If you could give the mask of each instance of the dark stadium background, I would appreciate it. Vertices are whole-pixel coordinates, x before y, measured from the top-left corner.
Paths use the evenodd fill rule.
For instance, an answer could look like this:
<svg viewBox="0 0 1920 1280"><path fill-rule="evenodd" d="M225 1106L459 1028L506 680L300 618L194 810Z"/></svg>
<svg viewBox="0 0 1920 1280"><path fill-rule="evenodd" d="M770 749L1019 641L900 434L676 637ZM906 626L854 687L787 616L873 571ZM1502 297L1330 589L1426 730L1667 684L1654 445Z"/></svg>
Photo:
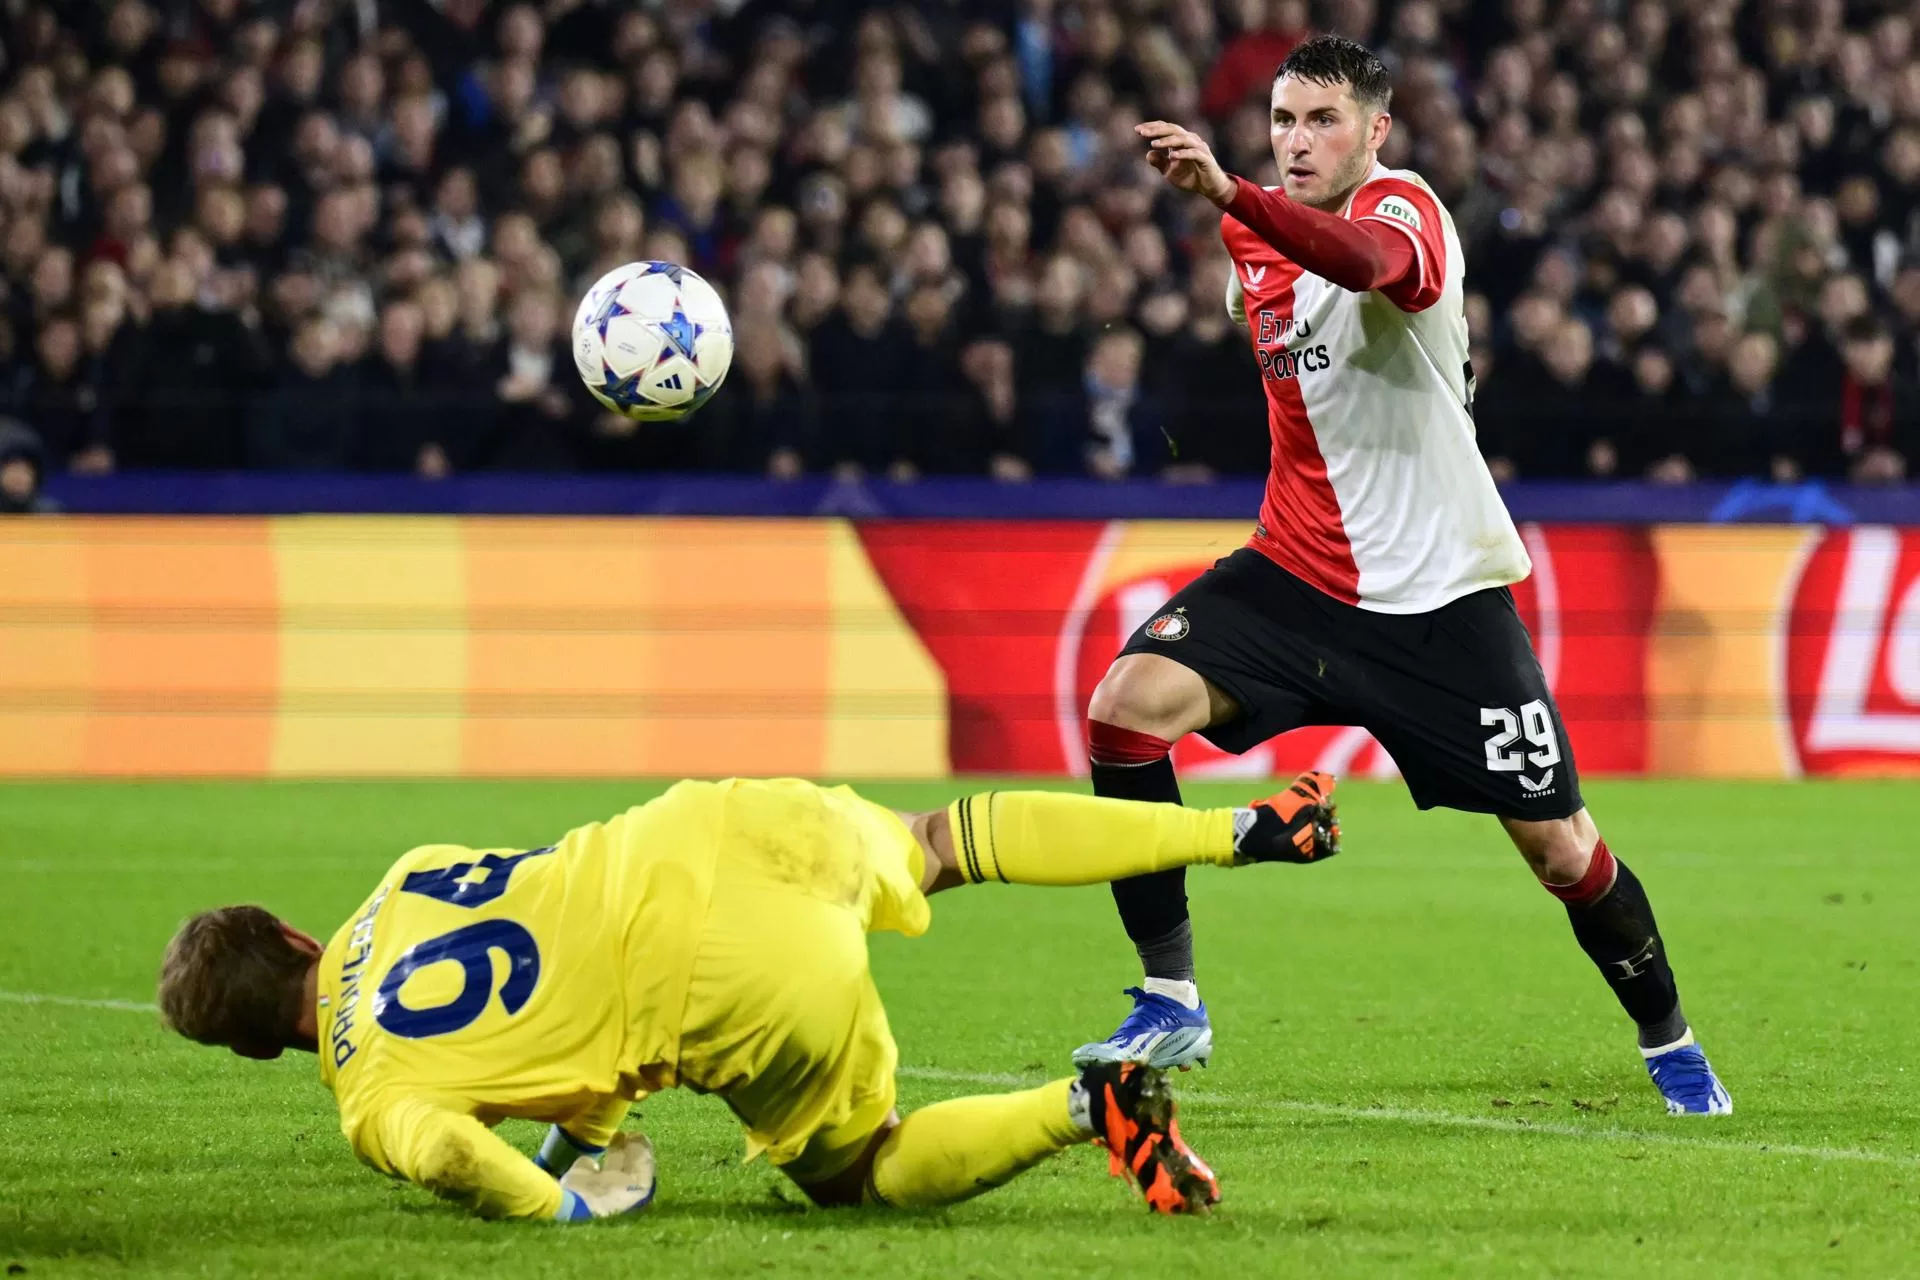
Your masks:
<svg viewBox="0 0 1920 1280"><path fill-rule="evenodd" d="M155 470L419 474L718 471L778 477L1087 476L1195 483L1264 469L1263 403L1253 360L1219 305L1228 270L1211 207L1159 186L1128 131L1146 116L1205 122L1229 168L1271 177L1263 104L1274 65L1306 31L1327 28L1377 44L1397 75L1396 126L1382 159L1423 172L1452 211L1466 249L1481 442L1498 478L1901 482L1920 433L1920 71L1907 7L1831 0L1677 3L1227 0L1025 0L1021 3L680 0L649 4L188 0L6 5L0 97L0 444L8 508L44 505L39 474L74 507L168 501L60 478ZM640 256L687 262L721 286L734 312L739 353L726 391L689 424L642 430L596 411L566 359L564 324L586 282Z"/></svg>

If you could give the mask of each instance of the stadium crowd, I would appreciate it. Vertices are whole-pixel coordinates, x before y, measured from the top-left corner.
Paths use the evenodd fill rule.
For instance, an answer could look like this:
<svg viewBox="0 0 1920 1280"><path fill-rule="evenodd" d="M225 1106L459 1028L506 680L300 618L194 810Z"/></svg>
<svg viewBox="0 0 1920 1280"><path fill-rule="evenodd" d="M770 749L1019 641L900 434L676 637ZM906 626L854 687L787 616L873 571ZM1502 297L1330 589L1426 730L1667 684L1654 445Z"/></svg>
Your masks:
<svg viewBox="0 0 1920 1280"><path fill-rule="evenodd" d="M358 469L399 471L712 469L770 472L1158 475L1185 482L1264 469L1267 449L1259 371L1221 302L1229 271L1211 205L1167 190L1143 161L1131 127L1143 117L1205 122L1228 169L1273 181L1264 103L1275 65L1308 30L1325 28L1375 44L1396 73L1395 126L1381 159L1422 172L1451 210L1466 252L1479 436L1498 477L1903 477L1920 421L1920 8L1813 0L1236 0L670 0L492 5L475 0L44 0L5 7L0 115L0 507L28 507L45 468ZM688 263L723 288L739 343L727 389L690 423L644 429L599 411L574 376L565 333L575 298L605 269L642 256Z"/></svg>

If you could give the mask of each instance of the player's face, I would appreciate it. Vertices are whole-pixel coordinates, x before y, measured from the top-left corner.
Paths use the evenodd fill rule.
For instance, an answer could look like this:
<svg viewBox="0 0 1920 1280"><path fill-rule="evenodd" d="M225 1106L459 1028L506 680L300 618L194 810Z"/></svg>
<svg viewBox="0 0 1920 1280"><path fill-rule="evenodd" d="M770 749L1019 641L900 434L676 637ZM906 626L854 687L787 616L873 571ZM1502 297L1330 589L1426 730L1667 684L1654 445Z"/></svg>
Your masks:
<svg viewBox="0 0 1920 1280"><path fill-rule="evenodd" d="M1289 76L1276 80L1272 91L1270 136L1286 195L1312 207L1337 210L1371 170L1375 155L1392 125L1386 112L1369 112L1359 105L1346 81L1328 85Z"/></svg>

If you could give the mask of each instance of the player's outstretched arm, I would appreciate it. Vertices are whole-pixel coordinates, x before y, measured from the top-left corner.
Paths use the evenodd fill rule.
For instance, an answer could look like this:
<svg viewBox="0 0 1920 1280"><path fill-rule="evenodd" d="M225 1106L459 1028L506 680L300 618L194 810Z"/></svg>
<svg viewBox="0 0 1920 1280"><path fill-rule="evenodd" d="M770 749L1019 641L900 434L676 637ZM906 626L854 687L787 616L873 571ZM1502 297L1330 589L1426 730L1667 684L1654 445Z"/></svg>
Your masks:
<svg viewBox="0 0 1920 1280"><path fill-rule="evenodd" d="M1136 132L1148 143L1147 161L1177 189L1201 194L1304 269L1346 290L1362 292L1393 287L1419 271L1418 255L1409 237L1389 227L1352 220L1313 208L1224 171L1206 142L1193 132L1168 121L1149 121L1136 126Z"/></svg>
<svg viewBox="0 0 1920 1280"><path fill-rule="evenodd" d="M601 1159L577 1161L558 1182L475 1118L417 1098L389 1104L359 1124L352 1136L357 1152L376 1168L407 1178L438 1196L459 1203L482 1217L574 1221L632 1211L650 1202L654 1187L652 1154L649 1146L617 1134Z"/></svg>
<svg viewBox="0 0 1920 1280"><path fill-rule="evenodd" d="M919 815L910 823L927 856L923 887L929 893L966 883L1000 882L1060 886L1095 884L1191 865L1233 866L1263 861L1317 862L1340 852L1332 775L1307 772L1284 791L1242 809L1205 809L1050 792L992 792L963 798L944 811Z"/></svg>

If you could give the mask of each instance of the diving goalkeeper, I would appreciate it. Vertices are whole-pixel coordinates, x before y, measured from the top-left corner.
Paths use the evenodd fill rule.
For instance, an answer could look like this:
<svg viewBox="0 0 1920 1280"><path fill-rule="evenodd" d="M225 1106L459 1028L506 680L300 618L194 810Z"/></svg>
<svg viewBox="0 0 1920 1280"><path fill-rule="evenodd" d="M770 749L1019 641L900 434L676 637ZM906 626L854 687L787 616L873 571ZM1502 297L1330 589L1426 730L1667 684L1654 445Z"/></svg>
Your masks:
<svg viewBox="0 0 1920 1280"><path fill-rule="evenodd" d="M796 780L681 782L653 801L529 852L428 845L404 855L327 945L251 905L214 909L187 920L165 950L157 999L166 1024L188 1038L267 1060L290 1048L316 1052L350 1146L362 1161L487 1216L574 1221L629 1212L651 1201L655 1178L647 1140L618 1132L633 1102L673 1086L722 1095L746 1128L749 1159L763 1152L819 1204L949 1205L995 1187L1067 1146L1095 1140L1160 1213L1203 1212L1219 1199L1216 1178L1180 1138L1165 1075L1136 1063L1101 1063L1034 1090L945 1101L901 1117L894 1107L897 1051L868 967L867 932L923 933L931 921L926 895L964 883L1089 884L1186 865L1318 860L1339 851L1330 776L1306 773L1284 792L1247 808L1210 810L1048 793L998 792L964 798L943 811L901 815L853 794ZM507 1116L552 1123L539 1154L530 1160L492 1131Z"/></svg>

